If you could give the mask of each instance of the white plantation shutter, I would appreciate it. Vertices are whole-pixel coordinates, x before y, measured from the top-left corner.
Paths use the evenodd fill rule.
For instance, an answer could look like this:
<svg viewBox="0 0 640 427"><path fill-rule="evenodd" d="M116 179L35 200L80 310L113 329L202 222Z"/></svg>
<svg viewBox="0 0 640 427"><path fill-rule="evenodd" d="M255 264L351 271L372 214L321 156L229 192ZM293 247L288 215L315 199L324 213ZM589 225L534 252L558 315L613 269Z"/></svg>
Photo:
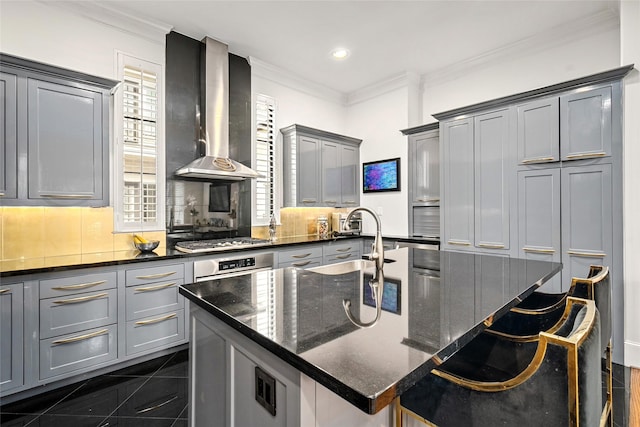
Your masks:
<svg viewBox="0 0 640 427"><path fill-rule="evenodd" d="M256 104L256 123L255 158L255 169L262 177L255 179L255 190L254 225L268 225L271 215L275 213L276 208L275 200L276 176L275 171L276 167L275 162L275 103L274 99L264 95L257 95Z"/></svg>

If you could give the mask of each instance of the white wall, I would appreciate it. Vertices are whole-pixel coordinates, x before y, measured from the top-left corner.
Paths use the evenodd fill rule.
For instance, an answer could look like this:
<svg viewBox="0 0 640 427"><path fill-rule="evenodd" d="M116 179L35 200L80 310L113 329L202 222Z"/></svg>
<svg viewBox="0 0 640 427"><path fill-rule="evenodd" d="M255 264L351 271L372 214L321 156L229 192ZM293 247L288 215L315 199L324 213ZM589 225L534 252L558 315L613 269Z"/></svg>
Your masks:
<svg viewBox="0 0 640 427"><path fill-rule="evenodd" d="M624 155L623 200L624 280L625 322L625 365L640 367L640 314L637 303L640 299L640 231L640 222L638 214L640 210L640 198L638 194L638 183L640 183L640 168L636 167L640 156L640 123L638 119L640 115L640 72L636 69L640 67L640 2L634 1L621 1L621 65L634 63L636 67L625 79L624 94Z"/></svg>
<svg viewBox="0 0 640 427"><path fill-rule="evenodd" d="M348 131L349 135L364 139L360 149L360 161L364 162L401 157L401 191L397 192L361 194L361 205L371 208L379 214L382 225L382 230L385 235L407 235L408 230L407 205L408 184L407 161L407 138L401 134L400 130L409 127L409 114L407 106L409 101L407 87L393 90L371 99L349 106L348 113ZM367 215L363 215L363 231L369 233L375 232L375 223Z"/></svg>
<svg viewBox="0 0 640 427"><path fill-rule="evenodd" d="M164 64L165 49L164 44L164 35L158 32L158 38L155 42L67 11L53 4L28 1L3 1L1 6L0 21L0 51L9 54L53 65L107 78L116 78L116 50L159 64Z"/></svg>

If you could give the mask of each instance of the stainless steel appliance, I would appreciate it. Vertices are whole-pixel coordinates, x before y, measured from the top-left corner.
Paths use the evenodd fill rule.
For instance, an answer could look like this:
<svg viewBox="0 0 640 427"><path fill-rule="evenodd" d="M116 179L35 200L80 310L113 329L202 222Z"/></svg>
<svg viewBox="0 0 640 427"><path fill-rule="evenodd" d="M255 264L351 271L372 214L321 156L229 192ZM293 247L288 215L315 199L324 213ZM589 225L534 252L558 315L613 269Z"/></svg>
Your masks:
<svg viewBox="0 0 640 427"><path fill-rule="evenodd" d="M215 279L226 278L259 271L272 270L274 263L274 258L273 253L250 254L237 254L234 256L216 259L202 260L198 260L194 261L194 282L200 282Z"/></svg>
<svg viewBox="0 0 640 427"><path fill-rule="evenodd" d="M346 234L357 234L359 235L362 231L362 217L361 213L354 213L349 221L347 230L344 230L344 224L346 221L348 214L349 213L335 212L331 214L331 229L334 235L338 233L343 235Z"/></svg>
<svg viewBox="0 0 640 427"><path fill-rule="evenodd" d="M175 244L175 249L182 252L189 253L210 252L219 251L232 248L240 248L265 246L271 243L267 240L259 239L248 237L236 237L234 238L230 238L207 240L183 241Z"/></svg>

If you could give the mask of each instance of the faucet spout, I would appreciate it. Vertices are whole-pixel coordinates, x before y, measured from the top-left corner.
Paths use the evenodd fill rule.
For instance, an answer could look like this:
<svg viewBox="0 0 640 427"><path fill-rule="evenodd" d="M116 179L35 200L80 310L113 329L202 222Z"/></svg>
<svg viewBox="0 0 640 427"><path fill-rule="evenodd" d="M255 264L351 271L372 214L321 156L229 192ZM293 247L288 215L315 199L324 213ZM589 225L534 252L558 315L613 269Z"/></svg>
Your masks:
<svg viewBox="0 0 640 427"><path fill-rule="evenodd" d="M375 220L377 229L369 258L370 260L374 260L378 271L382 271L384 264L384 248L382 239L381 222L379 217L376 212L369 208L365 207L357 207L349 212L344 222L345 226L347 228L353 214L359 211L368 212Z"/></svg>

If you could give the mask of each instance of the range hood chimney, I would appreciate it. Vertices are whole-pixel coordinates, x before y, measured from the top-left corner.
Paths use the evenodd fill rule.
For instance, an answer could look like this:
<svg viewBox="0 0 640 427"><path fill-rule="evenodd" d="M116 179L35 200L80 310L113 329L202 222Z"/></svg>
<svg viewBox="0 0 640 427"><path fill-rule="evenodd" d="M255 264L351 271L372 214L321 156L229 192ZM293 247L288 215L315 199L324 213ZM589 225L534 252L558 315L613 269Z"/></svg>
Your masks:
<svg viewBox="0 0 640 427"><path fill-rule="evenodd" d="M201 66L201 103L200 114L201 138L199 142L205 144L206 154L174 172L176 176L187 178L195 178L207 180L230 180L237 181L261 176L256 172L243 164L229 158L229 70L228 45L205 36L202 42L205 50Z"/></svg>

